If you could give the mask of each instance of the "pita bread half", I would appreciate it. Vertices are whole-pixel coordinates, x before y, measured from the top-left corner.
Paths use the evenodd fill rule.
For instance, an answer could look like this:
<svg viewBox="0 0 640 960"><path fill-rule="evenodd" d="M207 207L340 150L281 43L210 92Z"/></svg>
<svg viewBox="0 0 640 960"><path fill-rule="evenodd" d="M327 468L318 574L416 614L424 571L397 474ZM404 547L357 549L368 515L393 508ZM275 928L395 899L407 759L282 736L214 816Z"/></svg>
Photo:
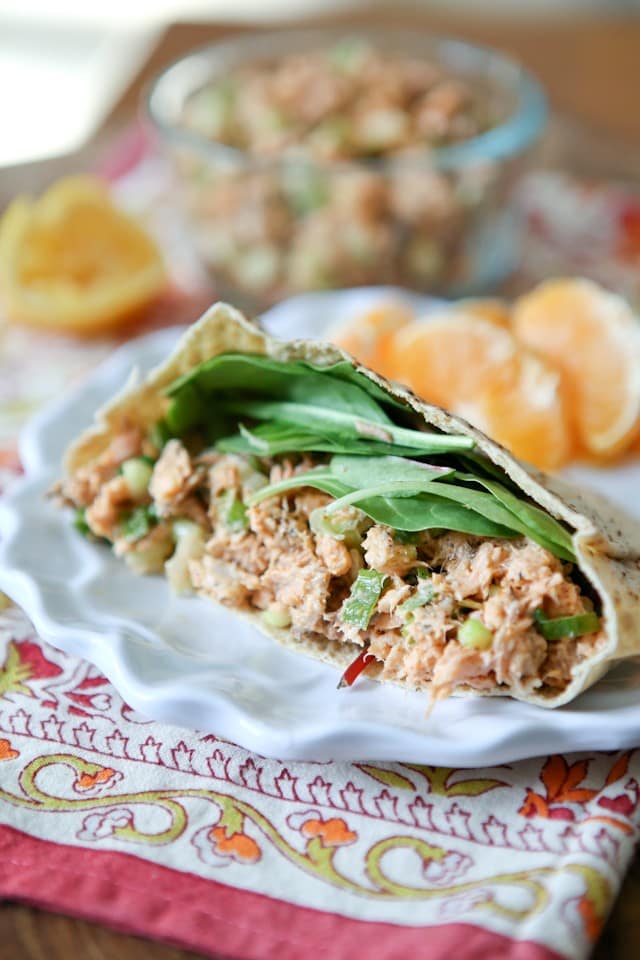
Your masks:
<svg viewBox="0 0 640 960"><path fill-rule="evenodd" d="M147 428L164 416L169 402L163 391L176 379L203 362L226 351L267 355L278 360L305 360L324 367L347 358L363 374L421 416L426 424L448 434L463 434L473 438L479 450L504 471L526 496L573 531L573 545L580 569L601 597L606 642L590 657L576 665L571 683L562 692L537 690L527 683L483 691L483 695L510 696L546 707L562 706L598 680L615 661L640 654L640 523L598 495L579 491L560 479L547 476L517 460L500 445L463 420L422 401L404 387L391 383L355 362L350 356L329 343L299 340L279 341L269 336L230 305L217 302L185 333L169 358L140 382L135 373L123 390L96 414L95 423L69 448L64 463L69 474L91 462L105 450L114 434L134 425ZM257 614L244 614L263 632L295 650L344 668L359 650L353 644L334 642L315 634L296 639L287 629L269 628Z"/></svg>

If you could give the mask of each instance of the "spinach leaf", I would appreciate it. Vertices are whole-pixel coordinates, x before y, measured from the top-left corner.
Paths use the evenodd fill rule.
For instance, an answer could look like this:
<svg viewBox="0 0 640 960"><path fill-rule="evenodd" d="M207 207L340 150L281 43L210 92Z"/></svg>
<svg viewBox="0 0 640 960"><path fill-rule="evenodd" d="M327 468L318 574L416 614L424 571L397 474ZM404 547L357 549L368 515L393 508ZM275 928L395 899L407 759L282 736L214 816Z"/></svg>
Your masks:
<svg viewBox="0 0 640 960"><path fill-rule="evenodd" d="M441 528L475 535L508 538L517 535L515 530L494 522L466 507L428 494L416 494L415 481L402 491L406 496L373 496L371 488L361 491L355 491L336 478L329 467L320 467L263 488L247 498L247 504L251 506L271 497L307 486L324 492L337 499L324 511L329 515L339 500L346 506L346 498L356 500L358 508L376 522L384 524L399 530L410 532Z"/></svg>
<svg viewBox="0 0 640 960"><path fill-rule="evenodd" d="M304 391L308 385L310 389L314 380L323 391L327 380L336 380L366 393L379 405L405 410L405 406L367 377L357 371L351 362L344 361L324 366L305 361L278 361L264 355L225 353L204 362L170 384L166 392L170 397L180 393L184 386L195 383L203 394L223 393L236 390L249 391L265 396L304 400Z"/></svg>
<svg viewBox="0 0 640 960"><path fill-rule="evenodd" d="M361 441L388 444L417 453L469 449L474 445L470 438L413 430L394 424L387 410L407 410L403 405L345 361L325 367L298 361L285 362L258 355L222 354L204 363L172 383L166 391L172 400L165 418L172 432L179 435L199 425L212 426L207 435L211 442L224 437L224 432L210 423L226 413L301 427L313 445L332 443L331 449L349 450L349 443L358 445ZM282 439L275 447L282 453ZM285 442L293 442L290 433Z"/></svg>
<svg viewBox="0 0 640 960"><path fill-rule="evenodd" d="M239 423L239 432L216 441L216 448L222 452L229 452L251 454L266 457L284 453L323 452L338 454L342 453L368 457L378 455L389 455L415 457L428 454L408 446L401 446L380 441L362 439L342 438L338 434L329 436L305 430L302 426L275 420L261 423L249 429L243 424Z"/></svg>
<svg viewBox="0 0 640 960"><path fill-rule="evenodd" d="M300 362L285 363L260 356L223 354L209 361L169 387L168 393L177 401L191 405L194 397L203 398L234 393L314 406L330 407L383 424L391 422L381 405L360 383L330 375L331 368L317 369Z"/></svg>
<svg viewBox="0 0 640 960"><path fill-rule="evenodd" d="M444 529L479 536L503 538L512 538L518 534L513 529L495 522L476 512L460 504L441 499L429 493L410 498L375 497L358 501L357 507L375 521L403 531L412 532L434 529Z"/></svg>
<svg viewBox="0 0 640 960"><path fill-rule="evenodd" d="M223 403L224 409L228 412L261 420L277 420L299 425L332 436L336 435L343 440L373 439L406 446L418 451L427 453L460 450L473 446L473 442L469 437L423 432L400 427L390 422L384 424L329 407L321 407L299 403L274 401L235 400Z"/></svg>
<svg viewBox="0 0 640 960"><path fill-rule="evenodd" d="M416 498L425 493L429 493L428 487L433 482L429 478L421 483L417 481L404 482L397 480L381 483L366 487L351 489L349 493L327 506L324 513L329 514L337 512L344 506L356 504L361 500L380 498L394 499Z"/></svg>
<svg viewBox="0 0 640 960"><path fill-rule="evenodd" d="M165 420L169 433L175 436L180 436L198 424L204 422L206 415L206 399L201 393L195 384L187 384L178 396L173 398L167 410Z"/></svg>
<svg viewBox="0 0 640 960"><path fill-rule="evenodd" d="M396 456L365 456L337 455L332 457L330 464L330 470L337 478L355 490L392 482L408 483L415 480L420 486L454 473L453 467L437 466Z"/></svg>
<svg viewBox="0 0 640 960"><path fill-rule="evenodd" d="M261 488L246 498L246 504L250 507L272 497L297 489L308 487L322 491L336 498L340 498L350 492L350 488L345 485L335 478L327 468L320 467L293 476Z"/></svg>
<svg viewBox="0 0 640 960"><path fill-rule="evenodd" d="M461 474L460 478L483 486L516 518L516 522L522 525L516 528L560 558L570 561L575 561L571 535L557 520L536 506L518 497L500 483L473 475Z"/></svg>

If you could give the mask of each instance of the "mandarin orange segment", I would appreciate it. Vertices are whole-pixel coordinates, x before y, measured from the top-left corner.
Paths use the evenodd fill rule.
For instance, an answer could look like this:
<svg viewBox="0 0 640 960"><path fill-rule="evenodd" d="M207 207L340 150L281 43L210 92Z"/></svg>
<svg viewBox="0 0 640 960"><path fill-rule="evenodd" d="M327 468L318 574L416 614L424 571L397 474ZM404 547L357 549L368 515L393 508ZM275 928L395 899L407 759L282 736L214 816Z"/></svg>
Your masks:
<svg viewBox="0 0 640 960"><path fill-rule="evenodd" d="M406 384L420 396L435 404L451 409L473 399L488 383L497 382L509 377L518 352L517 344L509 332L485 320L460 313L447 311L398 330L393 337L390 347L390 376Z"/></svg>
<svg viewBox="0 0 640 960"><path fill-rule="evenodd" d="M521 459L526 460L544 470L557 470L572 458L574 445L559 375L532 355L523 354L516 366L512 381L489 385L478 394L474 409L467 409L469 419Z"/></svg>
<svg viewBox="0 0 640 960"><path fill-rule="evenodd" d="M451 312L440 317L399 330L395 336L392 354L394 377L406 383L420 396L465 418L522 458L547 469L560 467L571 457L572 442L564 406L559 376L542 361L520 348L509 331L480 317Z"/></svg>
<svg viewBox="0 0 640 960"><path fill-rule="evenodd" d="M506 301L496 298L466 298L455 303L453 308L457 311L461 311L467 315L476 316L504 328L509 329L511 325L511 313L509 305Z"/></svg>
<svg viewBox="0 0 640 960"><path fill-rule="evenodd" d="M408 307L400 303L391 302L380 304L336 328L330 335L333 342L348 352L363 364L385 375L392 375L390 371L390 353L392 338L397 330L410 324L414 318Z"/></svg>
<svg viewBox="0 0 640 960"><path fill-rule="evenodd" d="M640 430L640 327L630 308L623 299L606 291L591 281L579 279L558 279L543 284L516 302L513 317L514 332L521 342L557 368L561 375L574 430L585 453L602 458L612 457L628 448Z"/></svg>
<svg viewBox="0 0 640 960"><path fill-rule="evenodd" d="M74 177L58 182L36 201L21 196L10 205L0 222L0 293L7 316L11 320L86 334L117 326L152 302L166 287L166 274L158 247L138 223L112 204L106 186L91 177Z"/></svg>

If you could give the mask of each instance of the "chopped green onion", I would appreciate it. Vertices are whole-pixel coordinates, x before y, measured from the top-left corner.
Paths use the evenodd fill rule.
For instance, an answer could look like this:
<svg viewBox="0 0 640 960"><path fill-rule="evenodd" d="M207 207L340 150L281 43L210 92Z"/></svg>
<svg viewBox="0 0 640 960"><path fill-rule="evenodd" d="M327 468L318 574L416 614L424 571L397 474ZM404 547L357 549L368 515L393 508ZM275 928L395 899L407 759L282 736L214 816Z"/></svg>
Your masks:
<svg viewBox="0 0 640 960"><path fill-rule="evenodd" d="M149 433L149 440L158 450L162 450L168 441L173 437L166 420L159 420L151 426Z"/></svg>
<svg viewBox="0 0 640 960"><path fill-rule="evenodd" d="M418 568L416 572L418 580L415 593L405 601L398 608L398 612L402 614L410 614L415 610L432 602L435 596L435 591L431 581L429 572L422 568Z"/></svg>
<svg viewBox="0 0 640 960"><path fill-rule="evenodd" d="M491 647L493 639L493 634L478 618L470 617L458 628L458 640L461 645L465 647L481 651L487 650Z"/></svg>
<svg viewBox="0 0 640 960"><path fill-rule="evenodd" d="M139 540L149 533L152 526L156 521L156 514L147 506L141 506L133 509L128 515L122 525L122 534L127 541L134 542Z"/></svg>
<svg viewBox="0 0 640 960"><path fill-rule="evenodd" d="M268 626L279 629L283 629L287 627L291 624L291 618L289 612L284 608L276 604L274 604L262 612L261 617L262 621Z"/></svg>
<svg viewBox="0 0 640 960"><path fill-rule="evenodd" d="M248 529L248 521L246 508L244 503L237 496L235 490L231 489L224 492L219 498L219 509L221 518L224 525L233 532L238 532Z"/></svg>
<svg viewBox="0 0 640 960"><path fill-rule="evenodd" d="M78 508L75 512L73 522L73 526L81 535L86 537L91 535L91 530L86 521L86 508Z"/></svg>
<svg viewBox="0 0 640 960"><path fill-rule="evenodd" d="M366 629L368 626L387 578L384 574L372 569L364 569L359 572L355 581L352 586L350 595L343 604L341 618L344 623L355 625L361 629Z"/></svg>
<svg viewBox="0 0 640 960"><path fill-rule="evenodd" d="M140 456L125 460L121 465L119 471L124 478L131 493L134 498L139 498L143 496L147 493L153 470L154 461L150 458L145 456Z"/></svg>
<svg viewBox="0 0 640 960"><path fill-rule="evenodd" d="M574 638L598 631L600 627L600 618L593 612L588 612L571 616L550 619L546 617L543 611L539 609L534 612L534 617L536 628L546 640L554 641L564 638Z"/></svg>

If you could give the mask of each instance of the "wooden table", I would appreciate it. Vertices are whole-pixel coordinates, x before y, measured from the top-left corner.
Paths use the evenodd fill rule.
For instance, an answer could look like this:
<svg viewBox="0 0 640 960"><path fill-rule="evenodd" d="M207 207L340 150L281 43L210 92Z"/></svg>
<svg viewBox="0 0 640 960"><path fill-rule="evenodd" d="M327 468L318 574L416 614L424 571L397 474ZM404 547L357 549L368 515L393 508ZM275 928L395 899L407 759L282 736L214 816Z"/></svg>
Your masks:
<svg viewBox="0 0 640 960"><path fill-rule="evenodd" d="M624 16L500 20L474 16L393 16L367 13L338 21L414 24L500 47L526 64L545 84L555 109L575 120L558 126L547 151L553 160L583 171L640 178L640 113L637 102L640 74L640 17ZM94 924L50 914L20 905L6 904L0 907L0 960L67 960L74 956L94 960L188 960L196 954L112 932ZM170 27L132 85L115 106L93 143L74 157L24 167L2 178L5 191L10 180L13 193L20 189L37 190L53 178L71 169L86 169L101 146L126 126L138 109L142 89L162 66L191 48L241 28L225 25L184 23ZM640 955L640 856L630 870L592 960L636 960Z"/></svg>

